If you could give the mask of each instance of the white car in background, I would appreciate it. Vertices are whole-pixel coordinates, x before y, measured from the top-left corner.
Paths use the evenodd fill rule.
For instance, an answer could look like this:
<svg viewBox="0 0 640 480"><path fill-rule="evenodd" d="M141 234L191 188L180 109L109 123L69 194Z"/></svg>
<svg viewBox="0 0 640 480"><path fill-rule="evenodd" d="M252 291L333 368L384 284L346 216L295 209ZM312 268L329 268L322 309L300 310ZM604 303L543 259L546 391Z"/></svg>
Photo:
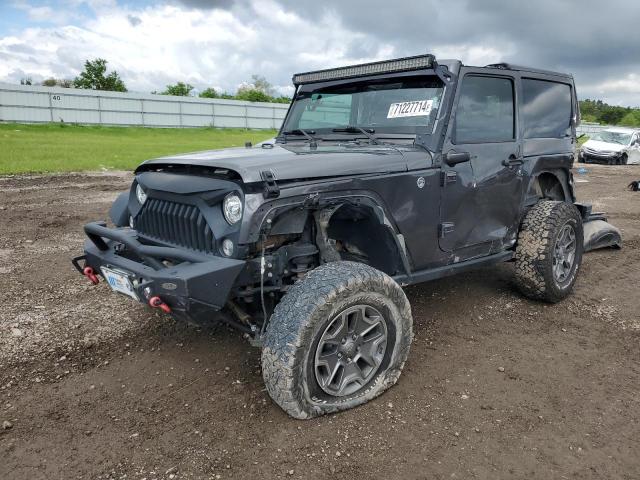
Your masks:
<svg viewBox="0 0 640 480"><path fill-rule="evenodd" d="M611 128L594 133L590 138L581 148L578 160L582 163L602 163L613 165L640 164L640 130L628 128Z"/></svg>

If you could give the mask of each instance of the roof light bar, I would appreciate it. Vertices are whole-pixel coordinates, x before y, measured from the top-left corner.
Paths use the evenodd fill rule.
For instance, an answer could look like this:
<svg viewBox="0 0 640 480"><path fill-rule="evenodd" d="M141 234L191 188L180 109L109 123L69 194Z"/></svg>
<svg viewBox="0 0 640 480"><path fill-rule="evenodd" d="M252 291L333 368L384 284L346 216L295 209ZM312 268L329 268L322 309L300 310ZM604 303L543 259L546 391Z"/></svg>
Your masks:
<svg viewBox="0 0 640 480"><path fill-rule="evenodd" d="M423 69L432 67L435 61L435 56L428 54L390 60L336 68L296 74L292 77L295 85L333 80L337 80L379 74Z"/></svg>

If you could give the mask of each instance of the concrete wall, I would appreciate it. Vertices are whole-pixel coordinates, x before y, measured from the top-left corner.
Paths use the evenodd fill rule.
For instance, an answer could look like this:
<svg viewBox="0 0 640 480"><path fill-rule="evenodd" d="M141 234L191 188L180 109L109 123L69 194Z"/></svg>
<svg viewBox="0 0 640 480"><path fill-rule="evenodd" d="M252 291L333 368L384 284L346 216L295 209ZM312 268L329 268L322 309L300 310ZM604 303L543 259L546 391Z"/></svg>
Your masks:
<svg viewBox="0 0 640 480"><path fill-rule="evenodd" d="M15 85L0 83L0 121L7 122L32 123L59 122L118 126L179 127L204 127L270 129L279 128L288 108L288 104L258 103L233 100L211 99L131 93L108 92L88 90Z"/></svg>

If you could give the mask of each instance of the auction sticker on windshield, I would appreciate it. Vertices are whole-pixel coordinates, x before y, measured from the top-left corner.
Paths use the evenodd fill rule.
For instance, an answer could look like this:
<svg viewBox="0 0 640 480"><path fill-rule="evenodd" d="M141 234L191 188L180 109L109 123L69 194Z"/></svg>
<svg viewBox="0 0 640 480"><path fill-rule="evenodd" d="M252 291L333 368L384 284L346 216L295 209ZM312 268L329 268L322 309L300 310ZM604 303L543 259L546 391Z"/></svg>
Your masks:
<svg viewBox="0 0 640 480"><path fill-rule="evenodd" d="M397 118L419 116L428 116L431 112L433 104L433 100L417 100L419 101L400 102L391 104L388 113L387 118Z"/></svg>

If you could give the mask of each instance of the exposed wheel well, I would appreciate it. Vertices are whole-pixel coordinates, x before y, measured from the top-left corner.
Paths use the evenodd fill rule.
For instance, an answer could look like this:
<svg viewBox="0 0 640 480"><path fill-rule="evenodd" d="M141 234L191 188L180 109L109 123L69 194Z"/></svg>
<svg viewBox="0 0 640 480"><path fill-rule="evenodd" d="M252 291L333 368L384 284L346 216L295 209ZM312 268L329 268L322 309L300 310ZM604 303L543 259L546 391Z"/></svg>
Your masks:
<svg viewBox="0 0 640 480"><path fill-rule="evenodd" d="M543 172L535 178L535 187L539 197L545 199L561 201L568 201L567 197L567 193L562 183L557 176L549 172Z"/></svg>
<svg viewBox="0 0 640 480"><path fill-rule="evenodd" d="M341 260L349 260L367 264L390 275L394 275L403 271L403 264L393 231L390 227L381 222L371 207L360 205L344 204L333 212L329 220L326 231L331 244L338 253Z"/></svg>
<svg viewBox="0 0 640 480"><path fill-rule="evenodd" d="M391 276L408 273L409 263L403 237L397 234L381 207L369 199L357 199L334 200L321 205L307 207L301 206L287 209L280 214L274 216L266 236L253 247L254 260L264 254L280 256L280 260L271 262L282 267L282 273L274 272L274 278L282 278L282 275L300 275L322 264L339 261L353 261L369 265Z"/></svg>

